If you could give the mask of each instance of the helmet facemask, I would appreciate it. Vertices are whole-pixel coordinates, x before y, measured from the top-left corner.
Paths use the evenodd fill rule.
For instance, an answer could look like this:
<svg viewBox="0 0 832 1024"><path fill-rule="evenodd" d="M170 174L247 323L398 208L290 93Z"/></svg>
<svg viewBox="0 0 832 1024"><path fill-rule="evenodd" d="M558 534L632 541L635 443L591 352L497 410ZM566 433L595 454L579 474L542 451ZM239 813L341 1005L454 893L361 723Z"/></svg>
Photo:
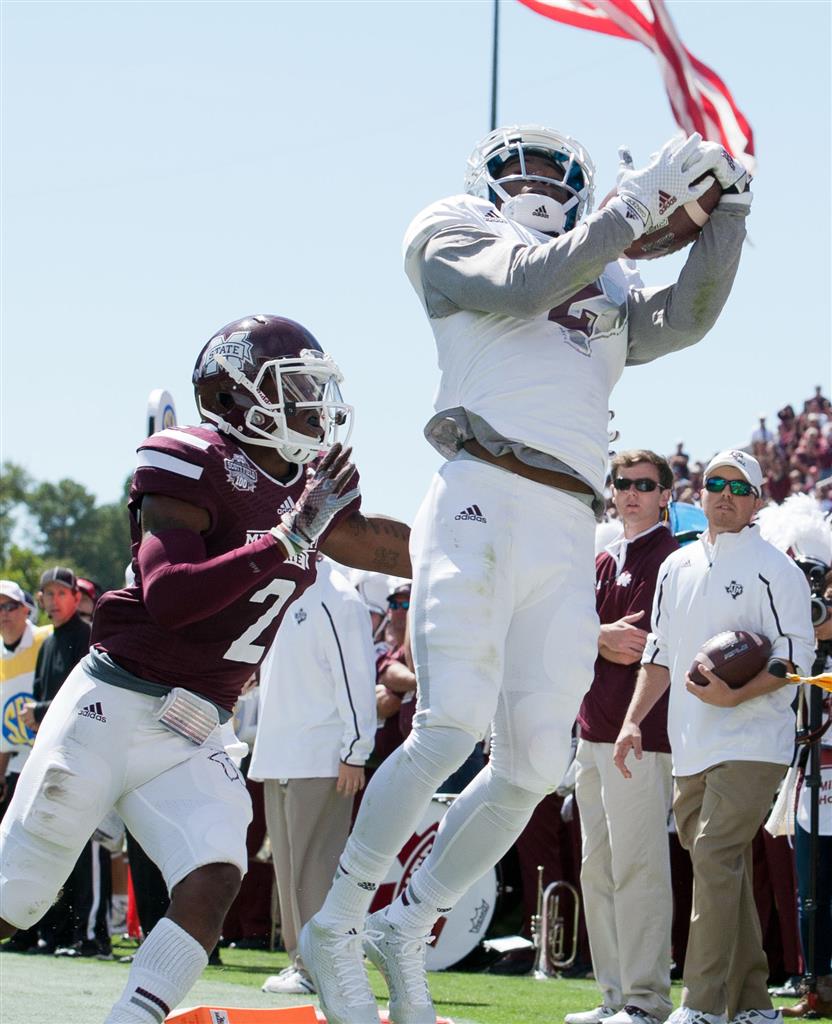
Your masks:
<svg viewBox="0 0 832 1024"><path fill-rule="evenodd" d="M352 429L352 407L344 402L340 390L342 375L332 358L312 350L302 350L299 355L263 361L253 381L219 352L212 357L234 383L233 387L218 394L217 399L233 416L225 416L207 409L198 397L200 413L216 424L221 431L244 443L275 449L280 457L291 463L304 464L325 453L337 442L347 445ZM294 428L310 415L317 419L315 435Z"/></svg>
<svg viewBox="0 0 832 1024"><path fill-rule="evenodd" d="M550 129L536 126L519 126L495 130L477 146L469 159L465 185L466 192L500 203L504 216L528 227L551 234L560 234L572 229L583 215L592 210L594 167L587 153L576 140ZM569 198L563 202L541 193L511 196L504 186L517 181L546 183L568 193ZM558 178L526 173L526 158L530 155L542 156L563 168L563 177ZM501 175L501 169L513 158L519 159L520 173Z"/></svg>

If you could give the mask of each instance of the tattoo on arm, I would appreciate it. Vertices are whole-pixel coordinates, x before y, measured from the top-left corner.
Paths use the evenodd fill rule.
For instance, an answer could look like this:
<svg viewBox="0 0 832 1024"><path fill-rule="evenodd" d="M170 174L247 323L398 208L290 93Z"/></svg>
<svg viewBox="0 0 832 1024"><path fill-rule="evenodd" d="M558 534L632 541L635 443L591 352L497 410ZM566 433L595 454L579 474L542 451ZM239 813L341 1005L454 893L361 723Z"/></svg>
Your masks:
<svg viewBox="0 0 832 1024"><path fill-rule="evenodd" d="M412 574L408 549L410 528L402 522L381 516L366 517L360 513L354 513L342 521L327 537L322 549L328 555L341 563L368 570L410 578Z"/></svg>

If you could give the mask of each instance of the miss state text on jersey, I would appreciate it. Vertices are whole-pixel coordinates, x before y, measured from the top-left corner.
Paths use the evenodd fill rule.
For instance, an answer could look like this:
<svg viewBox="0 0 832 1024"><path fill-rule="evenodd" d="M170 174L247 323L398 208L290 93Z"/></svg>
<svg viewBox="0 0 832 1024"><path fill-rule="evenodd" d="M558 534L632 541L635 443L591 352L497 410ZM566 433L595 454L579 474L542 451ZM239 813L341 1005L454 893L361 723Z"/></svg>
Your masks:
<svg viewBox="0 0 832 1024"><path fill-rule="evenodd" d="M311 553L283 562L275 575L261 577L243 597L216 613L176 629L167 629L153 621L143 603L137 552L141 540L140 511L143 496L154 493L178 499L207 510L211 525L203 536L208 559L242 547L268 532L301 497L307 480L303 465L285 482L275 481L254 464L237 444L209 426L166 429L148 438L140 447L128 505L131 514L132 564L136 579L134 586L104 595L96 609L92 643L128 671L150 681L187 688L230 710L241 688L266 653L287 607L314 581L317 566ZM335 517L329 529L359 508L359 498Z"/></svg>

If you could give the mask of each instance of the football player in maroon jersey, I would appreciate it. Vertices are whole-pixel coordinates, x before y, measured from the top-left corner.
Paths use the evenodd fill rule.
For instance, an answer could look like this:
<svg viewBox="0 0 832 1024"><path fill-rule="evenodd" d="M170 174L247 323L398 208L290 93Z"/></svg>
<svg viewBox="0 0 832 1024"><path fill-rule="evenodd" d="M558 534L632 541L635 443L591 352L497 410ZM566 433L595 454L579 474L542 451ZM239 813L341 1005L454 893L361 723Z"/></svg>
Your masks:
<svg viewBox="0 0 832 1024"><path fill-rule="evenodd" d="M164 429L141 443L128 505L131 518L133 586L105 594L97 607L90 653L71 674L41 725L38 741L0 831L2 917L0 938L36 922L53 901L84 843L110 808L115 808L162 872L172 897L167 914L153 929L135 957L126 987L106 1024L158 1024L186 994L206 964L247 865L245 838L252 807L241 775L224 751L223 727L244 684L264 656L286 610L316 577L316 549L355 567L409 577L408 528L399 521L361 515L358 476L346 447L352 411L339 394L340 370L303 326L281 317L254 316L226 325L201 351L192 377L202 425Z"/></svg>

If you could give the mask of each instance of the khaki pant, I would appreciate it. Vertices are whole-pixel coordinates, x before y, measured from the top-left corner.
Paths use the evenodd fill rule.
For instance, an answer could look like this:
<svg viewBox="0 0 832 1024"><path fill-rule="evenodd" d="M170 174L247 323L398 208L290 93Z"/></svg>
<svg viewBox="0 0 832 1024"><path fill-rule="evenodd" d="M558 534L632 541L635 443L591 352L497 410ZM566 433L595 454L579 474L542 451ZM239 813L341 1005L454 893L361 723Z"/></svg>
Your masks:
<svg viewBox="0 0 832 1024"><path fill-rule="evenodd" d="M298 935L302 927L322 906L348 835L353 801L336 793L336 778L308 778L283 781L269 779L264 782L264 799L267 827L271 842L280 905L281 934L286 951L297 966L301 966L296 956Z"/></svg>
<svg viewBox="0 0 832 1024"><path fill-rule="evenodd" d="M625 779L613 764L613 744L582 741L578 745L576 791L582 830L581 883L594 972L605 1005L617 1008L633 1004L663 1021L671 1013L670 982L672 898L667 821L671 801L672 783L670 754L645 751L642 760L631 760L632 779Z"/></svg>
<svg viewBox="0 0 832 1024"><path fill-rule="evenodd" d="M729 1018L747 1009L768 1010L773 1006L767 991L768 964L762 945L761 929L753 895L752 872L752 840L769 811L776 788L786 772L786 766L760 762L731 761L717 764L696 775L675 778L674 811L680 843L691 855L694 879L691 923L684 972L683 1006L717 1015L727 1011Z"/></svg>

